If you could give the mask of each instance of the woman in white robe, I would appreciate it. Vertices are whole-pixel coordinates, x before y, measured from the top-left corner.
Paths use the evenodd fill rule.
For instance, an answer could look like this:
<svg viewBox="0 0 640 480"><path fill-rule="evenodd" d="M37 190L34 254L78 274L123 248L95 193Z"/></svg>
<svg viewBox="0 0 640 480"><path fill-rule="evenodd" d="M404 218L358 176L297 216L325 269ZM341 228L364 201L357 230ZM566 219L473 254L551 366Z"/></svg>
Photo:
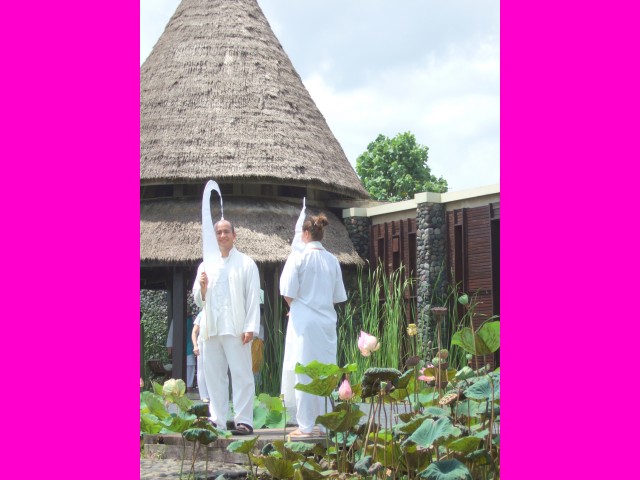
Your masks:
<svg viewBox="0 0 640 480"><path fill-rule="evenodd" d="M302 252L293 251L286 263L280 279L280 292L290 306L289 318L286 336L281 389L285 399L285 404L291 405L295 397L297 428L290 436L308 436L312 434L317 416L325 414L325 401L323 397L308 394L294 389L296 382L305 384L311 381L308 376L294 374L296 362L306 365L314 360L324 363L335 363L337 359L337 315L334 307L335 303L346 301L347 297L338 260L322 246L323 230L328 223L325 215L321 214L316 217L307 217L302 226L302 240L305 245Z"/></svg>

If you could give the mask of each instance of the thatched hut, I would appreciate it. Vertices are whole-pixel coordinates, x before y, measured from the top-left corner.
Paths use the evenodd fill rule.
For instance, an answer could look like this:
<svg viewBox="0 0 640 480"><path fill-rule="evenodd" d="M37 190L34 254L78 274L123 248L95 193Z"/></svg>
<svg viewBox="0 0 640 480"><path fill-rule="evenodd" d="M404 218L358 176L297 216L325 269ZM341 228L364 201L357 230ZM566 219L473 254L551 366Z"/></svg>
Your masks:
<svg viewBox="0 0 640 480"><path fill-rule="evenodd" d="M140 163L141 201L141 288L168 289L170 293L170 316L180 328L174 328L174 358L185 358L182 350L186 309L186 296L194 280L196 267L202 257L201 224L201 195L208 179L215 179L222 189L225 217L236 224L239 248L258 262L268 315L277 316L277 282L282 264L288 255L295 222L300 210L302 197L306 197L308 210L328 212L330 225L325 244L345 266L362 263L349 238L340 216L339 202L367 199L368 195L269 25L256 0L182 0L141 69L141 140ZM174 362L174 376L184 376L184 363ZM219 219L219 203L214 192L212 202L212 214Z"/></svg>

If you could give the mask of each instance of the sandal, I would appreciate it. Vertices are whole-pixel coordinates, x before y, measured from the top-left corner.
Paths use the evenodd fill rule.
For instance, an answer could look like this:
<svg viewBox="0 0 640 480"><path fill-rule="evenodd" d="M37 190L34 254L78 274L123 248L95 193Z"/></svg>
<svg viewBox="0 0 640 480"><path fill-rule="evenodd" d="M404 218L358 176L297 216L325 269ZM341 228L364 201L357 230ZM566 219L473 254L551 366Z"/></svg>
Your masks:
<svg viewBox="0 0 640 480"><path fill-rule="evenodd" d="M249 435L253 433L253 429L250 425L243 423L237 423L236 428L231 430L231 433L235 435Z"/></svg>
<svg viewBox="0 0 640 480"><path fill-rule="evenodd" d="M313 436L313 432L303 432L299 429L296 429L287 435L291 438L308 438Z"/></svg>

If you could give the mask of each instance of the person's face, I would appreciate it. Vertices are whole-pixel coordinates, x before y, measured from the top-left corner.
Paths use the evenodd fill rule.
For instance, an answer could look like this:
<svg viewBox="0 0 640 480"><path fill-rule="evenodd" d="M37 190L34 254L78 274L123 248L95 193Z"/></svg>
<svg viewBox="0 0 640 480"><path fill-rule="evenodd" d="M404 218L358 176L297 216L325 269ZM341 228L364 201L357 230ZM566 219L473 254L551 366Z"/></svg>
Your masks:
<svg viewBox="0 0 640 480"><path fill-rule="evenodd" d="M222 220L217 223L215 230L217 241L221 251L226 252L231 249L236 238L236 234L232 231L231 224L227 221Z"/></svg>

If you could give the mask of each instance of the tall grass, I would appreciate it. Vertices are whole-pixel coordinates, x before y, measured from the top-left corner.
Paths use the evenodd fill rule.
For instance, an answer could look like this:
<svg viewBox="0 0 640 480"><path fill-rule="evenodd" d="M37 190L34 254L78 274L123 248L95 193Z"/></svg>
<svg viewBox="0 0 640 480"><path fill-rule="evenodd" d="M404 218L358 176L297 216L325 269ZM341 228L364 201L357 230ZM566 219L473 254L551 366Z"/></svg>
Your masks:
<svg viewBox="0 0 640 480"><path fill-rule="evenodd" d="M369 367L384 367L401 368L404 362L404 356L411 353L409 339L405 333L406 321L405 293L412 285L411 279L404 277L404 267L400 267L387 276L382 265L379 264L375 269L368 269L366 274L362 268L358 268L357 291L351 295L339 314L338 327L338 361L341 366L350 363L356 363L359 369L352 377L353 382L358 382L363 371ZM358 350L357 343L361 330L378 338L381 348L370 357L363 357Z"/></svg>
<svg viewBox="0 0 640 480"><path fill-rule="evenodd" d="M267 393L272 396L279 396L280 390L286 331L286 319L283 314L283 303L282 299L279 295L273 307L268 303L264 306L271 317L264 322L265 333L264 362L260 371L260 374L256 380L256 391L262 393ZM265 296L265 301L269 302L268 296Z"/></svg>

